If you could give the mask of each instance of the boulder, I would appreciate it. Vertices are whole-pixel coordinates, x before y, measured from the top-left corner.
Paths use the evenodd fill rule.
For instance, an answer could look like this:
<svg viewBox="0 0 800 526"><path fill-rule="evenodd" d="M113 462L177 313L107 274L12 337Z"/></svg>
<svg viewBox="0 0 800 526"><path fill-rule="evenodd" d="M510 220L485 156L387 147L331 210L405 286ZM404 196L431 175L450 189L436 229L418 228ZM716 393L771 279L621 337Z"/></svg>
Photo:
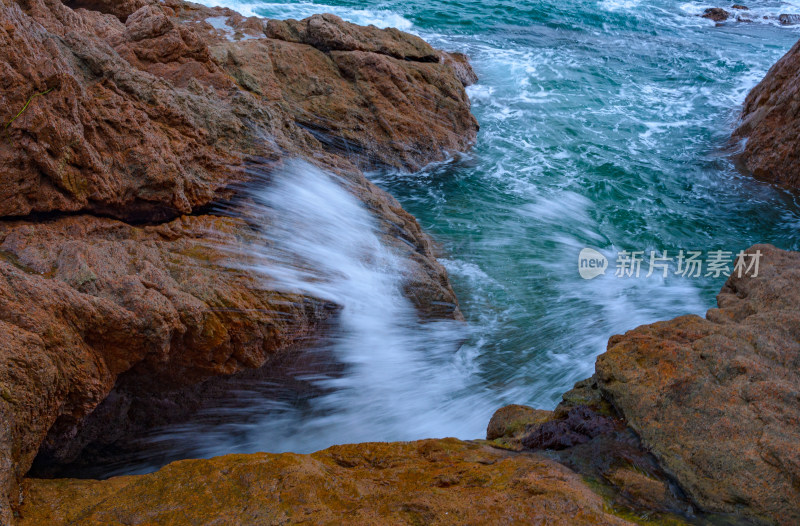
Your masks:
<svg viewBox="0 0 800 526"><path fill-rule="evenodd" d="M1 174L0 216L21 216L33 213L85 211L133 221L165 221L231 195L230 185L250 179L245 163L252 156L271 160L291 154L308 158L311 151L323 149L350 157L364 168L385 164L413 170L473 144L478 129L461 81L468 66L459 61L459 74L432 48L417 37L394 30L358 27L330 15L312 17L294 25L304 28L299 39L268 29L279 22L265 24L269 37L230 42L226 31L209 26L207 20L221 17L243 27L249 22L231 12L174 2L169 5L150 2L124 17L125 22L103 11L86 10L112 2L83 3L76 11L56 0L32 0L23 4L5 0L0 15L0 47L15 51L0 58L0 107L5 109L0 155ZM265 22L250 18L249 23L263 26Z"/></svg>
<svg viewBox="0 0 800 526"><path fill-rule="evenodd" d="M754 245L747 253L761 252L762 256L758 277L732 276L717 297L719 308L708 311L706 318L688 316L644 326L611 338L607 352L597 359L596 376L599 388L659 462L701 509L721 513L732 513L754 521L765 519L779 523L800 522L800 380L800 253L786 252L769 245Z"/></svg>
<svg viewBox="0 0 800 526"><path fill-rule="evenodd" d="M800 521L800 355L800 253L783 251L770 245L755 245L745 252L750 255L761 254L757 273L730 276L717 298L718 308L709 310L705 318L692 315L640 327L609 339L608 350L597 359L595 375L566 393L551 417L526 426L518 441L528 450L547 450L551 456L599 485L595 488L615 506L664 519L715 521L735 520L752 524L793 524ZM535 410L512 406L504 412L532 416Z"/></svg>
<svg viewBox="0 0 800 526"><path fill-rule="evenodd" d="M187 385L215 375L227 375L243 369L259 367L304 340L314 336L336 308L320 300L272 291L253 274L227 266L228 247L240 245L251 232L238 220L209 216L180 218L164 225L136 227L111 219L82 216L35 223L21 221L0 223L0 328L7 337L0 349L0 410L4 429L0 438L0 459L9 468L2 471L2 492L16 502L15 484L27 471L39 450L57 459L67 459L83 444L74 440L85 419L110 391L120 375L134 374L147 380L138 385L143 390L149 385Z"/></svg>

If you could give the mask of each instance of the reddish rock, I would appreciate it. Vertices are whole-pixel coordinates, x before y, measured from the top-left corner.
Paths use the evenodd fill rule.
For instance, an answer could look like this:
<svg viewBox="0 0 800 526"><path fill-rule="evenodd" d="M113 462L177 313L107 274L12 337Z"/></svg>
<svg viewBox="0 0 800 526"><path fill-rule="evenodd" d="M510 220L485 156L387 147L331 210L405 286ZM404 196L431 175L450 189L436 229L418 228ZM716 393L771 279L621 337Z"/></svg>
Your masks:
<svg viewBox="0 0 800 526"><path fill-rule="evenodd" d="M800 41L771 68L765 77L749 94L746 98L739 127L734 133L734 139L747 139L741 157L745 167L758 179L794 189L800 188L800 150L797 146L797 131L800 126L800 59Z"/></svg>
<svg viewBox="0 0 800 526"><path fill-rule="evenodd" d="M786 252L767 245L756 245L747 251L763 253L758 277L731 277L718 297L719 308L708 311L707 317L685 316L669 321L643 326L610 339L608 351L597 359L596 377L601 392L614 406L664 468L703 511L731 513L750 521L766 520L784 524L800 522L800 300L800 253Z"/></svg>
<svg viewBox="0 0 800 526"><path fill-rule="evenodd" d="M0 142L1 216L60 211L90 211L128 220L165 220L230 195L230 184L249 179L246 162L251 155L267 161L290 154L308 157L311 151L324 149L346 155L364 167L381 163L411 169L444 158L447 152L468 148L478 132L460 77L438 52L416 37L398 31L361 28L329 15L292 23L303 30L298 39L267 30L273 37L230 42L230 34L207 23L210 18L223 18L233 34L264 29L264 20L244 18L230 11L180 3L149 2L129 13L139 3L77 2L75 11L56 0L31 0L22 4L5 0L0 15L0 46L15 51L0 58L0 107L4 108L5 139Z"/></svg>
<svg viewBox="0 0 800 526"><path fill-rule="evenodd" d="M13 468L1 471L3 492L15 502L15 481L26 473L47 432L46 449L54 454L74 446L70 444L85 417L108 394L118 376L134 369L155 383L185 385L212 376L260 366L298 342L314 335L333 311L318 300L273 292L246 272L233 270L227 265L228 251L214 246L235 246L247 232L237 220L206 216L182 218L161 226L133 227L108 218L72 217L46 223L0 222L0 328L8 337L0 350L0 410L5 427L0 443L0 458Z"/></svg>

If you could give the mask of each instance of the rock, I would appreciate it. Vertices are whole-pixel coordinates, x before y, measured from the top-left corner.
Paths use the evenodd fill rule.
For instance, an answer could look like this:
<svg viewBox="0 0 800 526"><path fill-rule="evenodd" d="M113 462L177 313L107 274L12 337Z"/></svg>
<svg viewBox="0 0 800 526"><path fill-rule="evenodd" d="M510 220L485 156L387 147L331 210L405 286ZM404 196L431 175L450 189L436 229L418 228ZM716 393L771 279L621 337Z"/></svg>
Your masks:
<svg viewBox="0 0 800 526"><path fill-rule="evenodd" d="M6 395L0 402L5 429L0 439L0 458L14 469L3 470L2 491L15 502L15 482L25 474L43 442L42 451L56 458L68 458L81 443L73 441L84 419L111 390L118 376L131 373L148 380L139 386L140 390L151 384L186 385L208 377L261 366L295 344L318 333L320 327L334 311L319 300L269 291L252 274L226 266L228 251L214 246L237 246L249 234L240 221L211 216L182 218L161 226L135 227L113 220L85 216L65 218L46 223L0 222L0 329L11 338L0 349L0 383Z"/></svg>
<svg viewBox="0 0 800 526"><path fill-rule="evenodd" d="M231 194L230 185L250 179L246 163L251 156L273 161L288 154L310 157L310 151L323 149L348 156L365 168L383 164L412 169L445 158L449 151L463 150L473 144L478 128L462 83L467 65L461 60L458 75L439 53L419 38L399 31L356 27L328 14L293 23L299 37L268 29L279 23L241 17L230 11L186 4L147 2L132 13L133 3L118 4L104 0L77 2L77 12L56 0L33 0L23 3L2 0L0 46L16 51L0 57L0 107L4 108L5 138L0 143L3 188L0 192L0 216L20 216L33 213L86 211L126 220L162 221L173 218ZM207 20L223 17L245 32L260 27L275 37L231 42L225 29L216 30Z"/></svg>
<svg viewBox="0 0 800 526"><path fill-rule="evenodd" d="M769 245L756 245L747 251L751 254L760 249L762 256L758 277L731 277L718 297L719 308L708 311L707 317L686 316L641 327L610 339L608 351L597 359L596 378L602 392L661 465L703 511L734 514L750 521L766 520L786 524L800 521L800 393L800 253L786 252Z"/></svg>
<svg viewBox="0 0 800 526"><path fill-rule="evenodd" d="M729 12L721 8L707 8L701 16L712 20L716 22L721 22L727 20L730 16Z"/></svg>
<svg viewBox="0 0 800 526"><path fill-rule="evenodd" d="M613 419L599 414L584 406L577 406L569 411L565 418L541 423L526 432L521 441L523 446L530 449L546 449L559 450L564 449L588 442L597 436L613 431L617 425Z"/></svg>
<svg viewBox="0 0 800 526"><path fill-rule="evenodd" d="M755 178L782 186L795 189L800 188L800 150L797 146L797 130L800 125L800 116L796 110L800 101L800 41L771 68L765 77L747 96L742 112L740 125L733 135L734 140L746 139L741 157L744 166Z"/></svg>
<svg viewBox="0 0 800 526"><path fill-rule="evenodd" d="M557 463L537 454L514 454L449 438L405 443L373 443L337 446L310 455L280 454L229 455L208 460L179 460L150 475L119 477L103 481L26 479L20 525L58 524L165 523L207 523L211 521L235 524L326 523L371 524L472 524L525 523L613 525L634 524L607 513L603 500L588 489L579 476Z"/></svg>
<svg viewBox="0 0 800 526"><path fill-rule="evenodd" d="M470 65L468 57L462 53L452 52L450 53L442 53L441 58L442 62L450 66L457 77L465 87L475 84L478 80L478 77Z"/></svg>
<svg viewBox="0 0 800 526"><path fill-rule="evenodd" d="M306 44L325 52L336 51L360 51L386 55L397 59L420 62L439 62L439 53L426 42L418 37L392 28L382 30L372 26L360 26L345 21L333 14L316 14L301 21L293 20L269 20L266 26L265 33L267 37L285 41Z"/></svg>
<svg viewBox="0 0 800 526"><path fill-rule="evenodd" d="M747 11L749 10L749 8L743 5L739 4L734 4L731 8L733 9Z"/></svg>
<svg viewBox="0 0 800 526"><path fill-rule="evenodd" d="M395 30L384 32L375 28L360 28L331 15L316 15L303 21L269 21L265 32L274 39L263 45L273 64L281 64L274 71L286 109L300 125L309 130L332 151L356 158L363 167L386 164L405 169L417 169L433 159L442 159L447 152L464 150L474 142L478 126L470 111L464 86L473 81L474 74L465 59L435 51L419 39ZM264 76L254 72L248 72L255 79Z"/></svg>
<svg viewBox="0 0 800 526"><path fill-rule="evenodd" d="M782 25L795 25L800 24L800 14L780 14L778 18Z"/></svg>
<svg viewBox="0 0 800 526"><path fill-rule="evenodd" d="M598 358L595 376L575 384L549 418L528 426L519 441L528 450L547 450L550 456L586 478L615 510L655 520L704 523L793 524L800 520L800 384L800 253L783 251L769 245L754 245L746 254L762 253L757 275L731 276L717 298L719 307L708 312L706 318L687 316L640 327L610 339L607 352ZM514 407L514 414L535 415L533 408Z"/></svg>
<svg viewBox="0 0 800 526"><path fill-rule="evenodd" d="M486 439L511 449L521 449L520 439L527 429L531 426L545 422L552 418L552 412L534 409L526 406L518 405L510 405L498 409L493 415L487 427Z"/></svg>

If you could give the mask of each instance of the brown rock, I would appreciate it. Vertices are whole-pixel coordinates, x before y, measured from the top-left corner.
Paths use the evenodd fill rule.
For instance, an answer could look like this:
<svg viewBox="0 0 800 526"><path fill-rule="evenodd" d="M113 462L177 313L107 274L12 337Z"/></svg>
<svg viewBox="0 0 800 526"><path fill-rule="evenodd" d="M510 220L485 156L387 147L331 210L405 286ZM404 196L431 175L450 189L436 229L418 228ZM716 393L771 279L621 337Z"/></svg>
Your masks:
<svg viewBox="0 0 800 526"><path fill-rule="evenodd" d="M800 41L773 66L762 81L750 92L745 101L740 125L733 135L734 139L747 139L741 158L746 168L758 179L794 189L800 188L800 150L797 146L797 130L800 125L800 113L796 110L800 104Z"/></svg>
<svg viewBox="0 0 800 526"><path fill-rule="evenodd" d="M753 521L767 520L785 524L800 522L800 333L800 253L785 252L768 245L756 245L747 252L761 251L763 255L757 277L731 277L718 297L719 308L710 310L705 318L686 316L638 328L610 339L608 351L597 359L596 377L604 396L608 398L664 468L703 510L737 515Z"/></svg>
<svg viewBox="0 0 800 526"><path fill-rule="evenodd" d="M464 58L439 59L450 56L435 51L419 39L394 30L384 34L375 28L360 28L331 15L316 15L303 21L269 21L266 32L275 39L264 44L272 63L285 108L301 126L309 130L332 152L352 157L365 167L383 164L414 170L435 159L443 159L447 153L467 149L474 141L479 126L469 111L469 101L464 89L473 74ZM264 78L257 72L247 71L253 79ZM330 28L324 32L319 27Z"/></svg>
<svg viewBox="0 0 800 526"><path fill-rule="evenodd" d="M469 86L474 84L478 81L478 77L470 65L468 57L462 53L454 52L449 53L442 53L442 62L450 66L453 70L456 76L464 86Z"/></svg>
<svg viewBox="0 0 800 526"><path fill-rule="evenodd" d="M372 26L360 26L345 21L333 14L316 14L301 21L293 20L269 20L264 31L267 37L285 41L306 44L323 51L360 51L380 54L403 60L423 62L439 62L439 53L426 42L418 37L392 28L382 30Z"/></svg>
<svg viewBox="0 0 800 526"><path fill-rule="evenodd" d="M601 498L590 491L576 474L555 462L534 454L513 454L452 439L399 443L372 443L332 447L312 455L280 454L231 455L207 460L180 460L150 475L113 478L105 481L28 479L25 483L25 504L21 511L20 525L57 524L178 523L282 524L299 522L365 524L588 524L632 524L607 513Z"/></svg>
<svg viewBox="0 0 800 526"><path fill-rule="evenodd" d="M795 25L800 24L800 15L796 14L780 14L778 18L782 25Z"/></svg>
<svg viewBox="0 0 800 526"><path fill-rule="evenodd" d="M701 16L712 20L716 22L721 22L726 20L730 17L730 13L725 10L721 8L707 8Z"/></svg>
<svg viewBox="0 0 800 526"><path fill-rule="evenodd" d="M44 449L54 456L70 454L71 441L84 419L112 388L117 377L133 370L157 384L184 385L212 376L260 366L295 343L316 333L332 311L321 301L269 291L257 278L224 265L229 253L213 245L234 245L249 234L237 220L206 216L181 218L165 225L135 228L115 220L76 216L46 223L0 223L0 328L8 337L0 350L0 383L3 395L0 404L5 428L0 443L0 458L14 469L3 470L2 491L16 503L14 483L26 473L40 445L48 434Z"/></svg>
<svg viewBox="0 0 800 526"><path fill-rule="evenodd" d="M345 154L366 167L380 163L412 169L445 157L448 151L463 150L473 143L478 129L461 82L468 66L462 59L459 73L439 58L445 56L416 37L398 31L356 27L328 14L292 24L302 29L298 38L268 31L278 37L231 42L226 31L213 28L206 20L224 16L233 31L254 33L265 21L241 17L231 11L179 3L145 2L131 13L133 4L102 1L79 3L77 12L56 0L31 0L22 4L4 0L0 18L0 46L13 51L0 57L0 104L5 137L0 143L1 189L0 216L20 216L34 212L89 211L128 220L164 221L230 195L230 184L250 179L246 163L251 155L267 161L289 154L309 157L315 149Z"/></svg>
<svg viewBox="0 0 800 526"><path fill-rule="evenodd" d="M486 439L492 441L497 445L516 450L522 449L520 440L528 428L550 420L553 416L551 411L539 410L521 405L510 405L498 409L493 415L487 427Z"/></svg>

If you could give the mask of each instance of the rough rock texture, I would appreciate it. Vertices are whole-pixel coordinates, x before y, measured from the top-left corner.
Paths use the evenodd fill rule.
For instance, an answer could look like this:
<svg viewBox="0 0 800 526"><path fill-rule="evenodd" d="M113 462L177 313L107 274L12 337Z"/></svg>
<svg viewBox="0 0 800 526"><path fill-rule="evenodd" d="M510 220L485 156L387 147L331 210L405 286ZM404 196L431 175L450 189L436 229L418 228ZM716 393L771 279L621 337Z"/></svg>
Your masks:
<svg viewBox="0 0 800 526"><path fill-rule="evenodd" d="M606 513L603 500L584 485L579 476L556 462L534 454L514 454L449 438L405 443L373 443L337 446L310 455L284 454L229 455L208 460L188 460L172 463L154 474L113 478L105 481L26 479L20 525L58 524L204 524L213 522L229 524L279 524L309 522L317 524L517 524L612 525L633 524Z"/></svg>
<svg viewBox="0 0 800 526"><path fill-rule="evenodd" d="M800 150L797 143L797 131L800 126L800 41L771 68L763 80L750 92L745 101L740 125L733 135L735 139L747 139L741 158L746 168L758 179L794 189L800 188Z"/></svg>
<svg viewBox="0 0 800 526"><path fill-rule="evenodd" d="M502 422L510 415L514 415L515 426L507 426L503 435L493 439L487 433L487 438L493 446L516 451L532 450L547 451L548 456L560 462L582 476L594 491L603 496L609 509L619 515L638 521L653 521L657 524L683 524L689 521L700 524L706 524L707 515L696 513L683 493L658 464L655 458L642 446L641 442L616 411L601 395L597 382L593 378L576 383L574 388L563 395L563 400L553 412L540 411L522 406L508 406L497 411L491 422Z"/></svg>
<svg viewBox="0 0 800 526"><path fill-rule="evenodd" d="M258 237L258 227L241 219L208 215L218 201L235 197L247 185L269 180L288 158L299 157L338 174L376 219L384 241L407 261L406 292L422 316L460 318L457 302L429 238L395 200L366 180L359 168L383 165L413 169L471 145L478 129L463 88L474 76L463 57L439 52L412 35L355 26L330 15L290 24L304 28L302 39L267 38L268 21L174 0L20 0L0 0L0 218L0 330L4 344L0 349L0 524L9 522L10 507L18 502L17 480L26 473L38 449L51 460L68 459L98 430L84 430L87 417L121 377L144 390L160 384L174 387L267 364L319 334L337 307L319 299L281 294L229 263L231 248Z"/></svg>
<svg viewBox="0 0 800 526"><path fill-rule="evenodd" d="M596 378L604 395L618 410L662 465L702 509L785 523L800 522L800 330L800 253L785 252L768 245L755 245L748 252L762 251L761 267L757 278L731 276L718 297L719 308L710 310L705 319L693 315L641 327L610 340L608 351L597 359Z"/></svg>
<svg viewBox="0 0 800 526"><path fill-rule="evenodd" d="M477 129L462 82L442 54L411 34L356 26L328 14L293 24L306 28L298 41L268 29L286 23L237 17L231 12L172 1L166 5L153 1L125 17L125 24L114 16L84 9L72 10L57 0L31 0L21 3L4 0L0 16L0 47L15 51L0 56L0 102L5 137L0 143L0 162L3 186L0 190L0 217L38 212L86 210L125 219L155 221L187 213L225 194L232 183L249 179L248 160L255 156L263 163L289 153L305 155L323 149L347 154L364 167L382 163L410 169L444 158L447 151L462 150L474 142ZM252 29L260 24L262 37L230 42L226 31L215 29L207 20L219 19ZM115 3L99 2L93 7L112 6L112 13L121 15Z"/></svg>
<svg viewBox="0 0 800 526"><path fill-rule="evenodd" d="M43 449L55 457L65 456L77 445L70 441L82 421L112 388L118 375L132 370L156 383L179 385L198 381L209 376L262 366L271 357L315 334L335 309L322 301L270 291L257 277L225 266L228 252L214 246L241 244L242 226L238 220L208 216L186 217L160 226L134 227L115 220L86 217L71 217L48 222L31 223L26 221L0 223L0 325L5 336L0 351L0 410L3 426L0 441L0 459L9 468L2 471L4 489L13 494L14 481L25 474L47 434Z"/></svg>
<svg viewBox="0 0 800 526"><path fill-rule="evenodd" d="M746 252L762 254L757 277L732 275L717 297L719 308L708 311L706 318L687 316L640 327L610 339L607 352L598 358L594 377L578 383L547 421L529 421L519 442L531 449L548 449L567 466L601 484L601 490L614 504L641 512L646 510L693 518L696 512L715 515L719 520L759 523L794 524L800 522L800 315L800 253L783 251L769 245L755 245Z"/></svg>
<svg viewBox="0 0 800 526"><path fill-rule="evenodd" d="M551 411L533 409L529 407L515 404L503 407L495 412L488 425L486 436L487 440L495 440L503 438L508 439L503 441L503 444L513 449L517 446L513 441L519 439L529 426L545 422L553 418Z"/></svg>

